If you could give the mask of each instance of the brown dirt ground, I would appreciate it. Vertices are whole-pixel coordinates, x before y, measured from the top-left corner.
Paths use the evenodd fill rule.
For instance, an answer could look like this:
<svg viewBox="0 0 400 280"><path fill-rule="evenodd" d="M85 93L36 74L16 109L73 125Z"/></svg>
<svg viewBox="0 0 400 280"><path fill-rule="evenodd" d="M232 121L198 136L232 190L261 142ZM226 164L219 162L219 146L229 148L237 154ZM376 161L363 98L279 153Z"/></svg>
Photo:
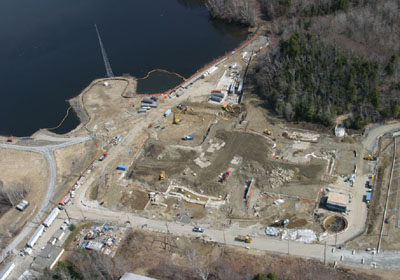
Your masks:
<svg viewBox="0 0 400 280"><path fill-rule="evenodd" d="M88 165L92 161L96 154L96 144L92 141L89 141L60 149L55 151L55 155L57 167L57 188L54 197L54 201L57 202L66 194L75 183L75 182L79 177L81 173Z"/></svg>
<svg viewBox="0 0 400 280"><path fill-rule="evenodd" d="M197 267L210 268L210 279L244 279L248 276L262 272L266 273L275 272L279 279L382 279L396 275L392 272L368 271L357 269L340 268L334 269L316 260L306 259L290 256L286 256L241 248L206 242L200 239L181 237L177 238L170 235L135 230L127 236L121 245L116 257L125 260L128 269L133 272L159 279L197 279L186 256L188 250L197 250L199 263Z"/></svg>
<svg viewBox="0 0 400 280"><path fill-rule="evenodd" d="M110 80L111 87L105 87L102 82L98 82L91 87L89 91L84 94L83 99L86 109L90 117L90 122L86 125L91 131L94 127L103 128L104 124L114 120L119 115L121 114L121 109L125 108L127 112L133 111L132 105L137 102L137 98L131 98L127 99L122 96L128 84L126 81L120 80Z"/></svg>
<svg viewBox="0 0 400 280"><path fill-rule="evenodd" d="M29 186L29 192L26 198L31 204L27 210L23 212L18 211L14 207L8 210L0 219L0 234L2 238L2 244L4 244L13 236L19 232L23 225L35 215L36 215L39 207L38 202L41 202L46 193L48 185L48 164L45 158L38 153L20 151L5 149L0 149L0 179L3 183L3 188L6 189L8 184L19 183L27 183Z"/></svg>

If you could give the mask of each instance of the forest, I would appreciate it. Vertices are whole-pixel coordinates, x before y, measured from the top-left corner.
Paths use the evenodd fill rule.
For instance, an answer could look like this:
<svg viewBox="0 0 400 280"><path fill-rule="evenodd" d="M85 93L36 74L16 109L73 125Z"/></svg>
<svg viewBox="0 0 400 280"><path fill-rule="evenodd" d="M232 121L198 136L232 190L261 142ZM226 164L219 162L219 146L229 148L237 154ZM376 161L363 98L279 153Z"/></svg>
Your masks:
<svg viewBox="0 0 400 280"><path fill-rule="evenodd" d="M259 15L253 22L277 43L271 45L268 51L259 55L254 65L252 80L257 86L257 93L262 97L270 110L290 121L304 121L318 123L328 126L333 124L337 115L350 114L344 125L349 128L360 129L370 122L376 122L400 117L400 73L399 66L400 44L400 0L242 0L240 5L232 5L237 1L207 0L207 6L212 17L239 23L243 23L243 18L234 16L241 14L240 10L244 2ZM225 10L231 10L229 19L213 15ZM219 7L215 9L210 8L218 3Z"/></svg>

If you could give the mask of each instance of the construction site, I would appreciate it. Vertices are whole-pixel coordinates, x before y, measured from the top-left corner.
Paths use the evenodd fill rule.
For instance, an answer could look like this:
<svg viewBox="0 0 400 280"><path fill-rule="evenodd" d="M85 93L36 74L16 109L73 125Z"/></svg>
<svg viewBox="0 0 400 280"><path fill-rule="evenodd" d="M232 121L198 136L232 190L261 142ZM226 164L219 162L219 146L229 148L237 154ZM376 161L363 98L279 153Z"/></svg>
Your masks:
<svg viewBox="0 0 400 280"><path fill-rule="evenodd" d="M128 76L95 80L69 103L81 120L81 125L67 135L60 136L45 130L40 131L28 139L2 139L2 148L18 147L22 161L25 153L36 171L19 177L17 167L8 165L9 150L1 149L0 172L7 171L10 176L0 178L5 185L18 178L29 183L31 190L18 205L22 205L20 222L10 234L10 227L1 226L6 216L17 209L6 210L0 221L3 241L13 239L40 206L45 210L35 216L35 222L40 224L50 210L50 204L59 205L60 212L67 209L75 220L95 219L99 224L117 220L131 224L130 217L164 223L170 223L193 228L193 232L202 233L203 240L215 240L216 231L224 231L229 231L232 241L248 247L252 239L297 241L312 244L324 242L335 247L340 244L363 250L377 247L377 234L384 249L400 244L396 237L398 196L390 196L386 204L385 189L390 171L387 167L393 158L392 137L382 138L371 152L369 143L378 136L377 132L347 134L339 124L333 129L288 123L270 113L256 94L251 84L245 85L245 79L253 57L268 49L269 38L257 35L240 48L204 68L189 78L179 77L183 83L163 94L141 94L136 92L141 79ZM74 245L99 251L115 252L122 235L98 225L79 234ZM32 196L44 194L47 176L51 178L44 203ZM50 164L50 175L39 170L47 170L46 162L39 154L25 152L31 151L42 154ZM379 223L385 205L389 205L383 224ZM21 249L28 238L18 240L16 247ZM393 185L392 193L397 190L397 181ZM31 215L23 210L27 207L31 208ZM144 221L141 228L146 228L148 224ZM151 70L144 80L155 72ZM92 233L99 237L88 238Z"/></svg>
<svg viewBox="0 0 400 280"><path fill-rule="evenodd" d="M337 191L347 197L352 197L352 186L347 179L351 178L358 160L354 153L362 148L351 136L336 138L331 131L315 132L294 126L290 126L282 120L269 115L259 99L250 91L243 95L241 81L251 57L268 45L265 36L259 38L240 51L225 59L176 88L167 95L141 95L129 94L129 98L122 98L132 81L111 80L106 83L100 80L80 97L91 120L84 126L96 132L100 154L107 153L107 157L93 163L94 172L98 172L86 194L87 199L97 201L102 207L122 211L133 211L144 217L155 217L166 220L210 226L220 228L236 222L244 226L256 224L263 228L272 226L278 228L278 232L300 229L311 230L313 236L309 241L326 238L329 234L323 224L324 219L333 213L320 202L331 191ZM129 129L136 132L128 134Z"/></svg>

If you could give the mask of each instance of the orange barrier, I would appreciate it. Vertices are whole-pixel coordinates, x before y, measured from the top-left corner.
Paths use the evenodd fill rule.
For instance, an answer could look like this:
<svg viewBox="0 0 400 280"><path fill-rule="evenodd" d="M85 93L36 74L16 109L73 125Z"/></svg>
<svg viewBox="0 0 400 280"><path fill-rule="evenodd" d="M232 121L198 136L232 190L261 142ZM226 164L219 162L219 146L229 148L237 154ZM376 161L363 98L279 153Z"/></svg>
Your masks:
<svg viewBox="0 0 400 280"><path fill-rule="evenodd" d="M136 79L137 80L141 80L147 78L152 72L159 71L177 75L177 76L182 78L184 81L175 87L163 93L168 95L173 92L177 89L181 87L184 83L192 79L196 76L203 72L207 69L214 65L219 63L225 59L226 59L234 53L244 48L257 39L261 32L259 31L254 34L252 38L248 40L241 45L236 48L225 55L207 64L203 67L196 71L193 75L188 78L185 78L177 73L168 71L163 69L156 69L149 71L147 75L145 77Z"/></svg>
<svg viewBox="0 0 400 280"><path fill-rule="evenodd" d="M149 71L146 76L145 76L141 78L136 78L137 82L139 80L143 80L148 78L151 73L156 72L162 72L178 76L179 77L185 81L187 80L186 78L179 74L175 72L171 72L163 69L154 69L150 71Z"/></svg>

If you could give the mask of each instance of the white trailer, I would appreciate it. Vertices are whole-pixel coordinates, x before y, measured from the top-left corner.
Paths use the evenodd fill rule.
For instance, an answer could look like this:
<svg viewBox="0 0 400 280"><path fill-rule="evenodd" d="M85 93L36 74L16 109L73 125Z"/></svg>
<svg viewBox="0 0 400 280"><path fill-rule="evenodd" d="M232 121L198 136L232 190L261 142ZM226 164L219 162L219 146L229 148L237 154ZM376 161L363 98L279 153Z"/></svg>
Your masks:
<svg viewBox="0 0 400 280"><path fill-rule="evenodd" d="M15 264L13 262L9 262L11 263L8 263L5 267L0 273L0 280L3 280L7 278L15 267Z"/></svg>
<svg viewBox="0 0 400 280"><path fill-rule="evenodd" d="M43 225L40 225L32 236L28 241L26 245L31 248L33 248L33 247L38 240L42 234L45 228Z"/></svg>
<svg viewBox="0 0 400 280"><path fill-rule="evenodd" d="M21 200L23 201L17 205L16 208L21 211L23 211L31 204L27 201L25 200Z"/></svg>
<svg viewBox="0 0 400 280"><path fill-rule="evenodd" d="M54 208L52 211L47 217L43 223L44 226L48 227L52 226L51 225L54 221L58 215L59 214L59 210L58 208Z"/></svg>

